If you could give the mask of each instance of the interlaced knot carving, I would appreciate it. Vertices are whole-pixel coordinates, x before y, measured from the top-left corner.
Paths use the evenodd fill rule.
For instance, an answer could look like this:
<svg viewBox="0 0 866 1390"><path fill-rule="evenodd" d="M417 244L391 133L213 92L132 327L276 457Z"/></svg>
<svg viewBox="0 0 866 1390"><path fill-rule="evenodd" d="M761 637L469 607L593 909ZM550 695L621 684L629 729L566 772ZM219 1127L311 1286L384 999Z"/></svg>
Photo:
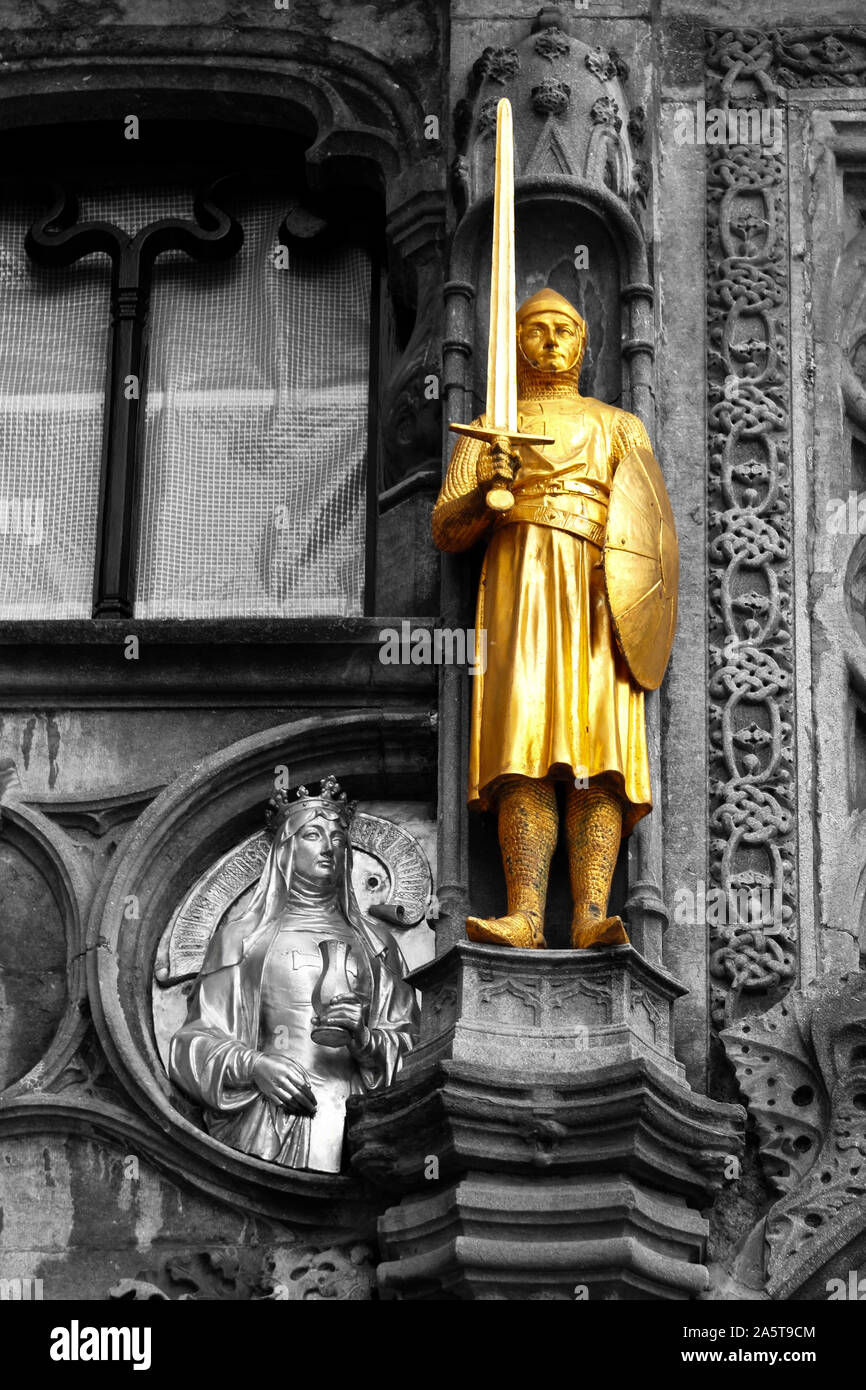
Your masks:
<svg viewBox="0 0 866 1390"><path fill-rule="evenodd" d="M761 143L708 147L708 367L709 521L710 719L710 879L720 888L729 909L717 924L710 920L710 954L714 1019L719 1024L746 1010L748 994L784 993L795 978L796 846L796 774L794 734L794 649L789 626L792 521L790 480L789 307L785 165L783 156ZM783 33L725 31L710 36L707 63L707 104L727 110L757 104L779 105L778 68L787 43Z"/></svg>

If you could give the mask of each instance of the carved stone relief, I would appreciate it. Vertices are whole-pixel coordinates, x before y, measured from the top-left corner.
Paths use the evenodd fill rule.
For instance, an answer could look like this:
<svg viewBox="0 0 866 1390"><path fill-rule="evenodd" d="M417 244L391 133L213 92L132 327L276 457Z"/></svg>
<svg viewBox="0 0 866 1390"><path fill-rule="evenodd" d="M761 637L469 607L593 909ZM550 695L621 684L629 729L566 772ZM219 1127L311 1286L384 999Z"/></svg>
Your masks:
<svg viewBox="0 0 866 1390"><path fill-rule="evenodd" d="M431 844L434 828L429 804L418 799L430 790L433 746L429 713L378 711L298 721L256 734L212 755L178 777L141 813L99 886L90 919L90 951L81 920L94 888L64 830L29 808L3 805L3 827L21 822L57 883L58 900L64 903L69 958L67 1010L45 1058L0 1098L0 1114L5 1134L84 1123L97 1111L102 1131L233 1207L240 1200L245 1211L292 1223L300 1230L312 1226L335 1232L360 1230L369 1213L357 1188L343 1176L316 1171L299 1175L225 1147L204 1134L194 1106L169 1081L159 1050L150 990L161 936L192 885L234 846L244 843L261 822L261 810L273 790L274 768L288 764L294 780L312 782L327 768L338 766L354 787L366 786L386 799L369 802L362 891L396 910L391 889L399 889L411 909L403 934L416 933L423 960L432 954L432 933L423 920L430 885L415 873L382 875L382 857L394 861L392 838L415 847L419 835ZM391 807L406 812L408 833L378 824ZM404 800L388 794L393 783L404 793Z"/></svg>
<svg viewBox="0 0 866 1390"><path fill-rule="evenodd" d="M866 1234L866 976L856 973L824 976L801 991L794 991L764 1015L737 1023L722 1033L722 1040L758 1128L762 1162L769 1181L781 1195L763 1221L765 1287L772 1298L789 1298L850 1245L862 1251Z"/></svg>
<svg viewBox="0 0 866 1390"><path fill-rule="evenodd" d="M455 115L456 159L452 171L454 192L459 212L491 190L496 103L503 94L511 99L516 119L515 173L519 177L567 176L588 181L610 190L635 212L634 199L642 193L636 175L632 141L634 137L625 91L630 69L617 53L594 47L566 31L568 22L562 10L550 9L540 12L531 33L513 47L487 48L472 68L468 95L459 103Z"/></svg>
<svg viewBox="0 0 866 1390"><path fill-rule="evenodd" d="M708 144L709 529L710 707L710 880L729 896L726 924L711 929L712 1015L718 1025L779 998L796 980L798 784L795 745L795 656L791 630L793 516L791 494L790 316L787 152L766 144ZM862 86L866 69L866 29L853 26L837 29L726 30L708 34L707 106L728 111L757 106L771 109L784 129L787 89ZM855 372L845 367L843 384L849 409Z"/></svg>
<svg viewBox="0 0 866 1390"><path fill-rule="evenodd" d="M392 932L424 923L433 892L430 868L420 844L393 821L359 812L331 773L316 794L301 784L293 797L280 789L268 803L267 828L222 857L190 890L163 935L157 955L154 1025L162 1062L171 1081L200 1107L205 1130L221 1143L248 1155L290 1168L339 1173L343 1164L343 1138L347 1097L393 1083L418 1034L418 1005ZM192 989L168 1000L161 992L194 973Z"/></svg>
<svg viewBox="0 0 866 1390"><path fill-rule="evenodd" d="M777 996L795 979L794 928L797 882L793 672L794 656L790 627L792 521L789 460L788 323L786 176L783 157L760 144L708 146L708 299L709 480L710 766L710 881L724 891L729 905L722 924L711 930L712 1017L719 1023L750 1007L750 994ZM765 101L776 97L759 54L749 62L744 36L713 35L708 58L707 102L726 110L755 100L756 86ZM732 48L742 56L737 69L732 62Z"/></svg>
<svg viewBox="0 0 866 1390"><path fill-rule="evenodd" d="M361 803L352 823L353 887L358 904L366 914L372 906L393 931L409 968L424 964L434 953L435 939L428 924L432 895L432 879L429 855L435 847L435 822L422 820L424 805L407 803L382 806L394 819L369 812ZM167 1067L169 1042L185 1018L191 983L199 972L211 937L229 915L243 912L266 861L271 842L267 831L260 829L222 856L196 880L176 909L161 938L157 951L152 990L155 1035L163 1065ZM395 818L405 816L424 837L428 849Z"/></svg>
<svg viewBox="0 0 866 1390"><path fill-rule="evenodd" d="M866 30L861 26L847 26L832 30L826 29L727 30L710 34L708 65L719 74L726 92L736 83L750 83L753 94L773 95L781 88L840 86L861 86L866 69Z"/></svg>
<svg viewBox="0 0 866 1390"><path fill-rule="evenodd" d="M360 1243L347 1247L316 1249L302 1244L276 1247L263 1254L260 1249L243 1246L209 1250L183 1258L167 1258L158 1270L145 1270L135 1279L122 1279L107 1291L110 1301L370 1301L375 1281L375 1255L371 1247Z"/></svg>

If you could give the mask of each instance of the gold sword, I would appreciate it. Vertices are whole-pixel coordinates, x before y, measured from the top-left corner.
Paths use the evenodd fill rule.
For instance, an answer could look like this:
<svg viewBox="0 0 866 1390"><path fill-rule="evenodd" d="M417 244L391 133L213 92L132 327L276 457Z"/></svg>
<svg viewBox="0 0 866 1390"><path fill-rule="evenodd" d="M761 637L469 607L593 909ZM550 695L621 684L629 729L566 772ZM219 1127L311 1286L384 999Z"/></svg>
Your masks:
<svg viewBox="0 0 866 1390"><path fill-rule="evenodd" d="M547 445L556 442L552 437L519 433L517 427L516 297L513 139L511 103L503 97L497 105L497 124L489 332L486 419L495 423L487 427L453 423L448 427L456 433L488 442L507 454L518 444ZM487 506L496 511L507 511L514 505L514 499L508 485L512 482L511 474L503 468L496 471L503 486L489 489L486 499Z"/></svg>

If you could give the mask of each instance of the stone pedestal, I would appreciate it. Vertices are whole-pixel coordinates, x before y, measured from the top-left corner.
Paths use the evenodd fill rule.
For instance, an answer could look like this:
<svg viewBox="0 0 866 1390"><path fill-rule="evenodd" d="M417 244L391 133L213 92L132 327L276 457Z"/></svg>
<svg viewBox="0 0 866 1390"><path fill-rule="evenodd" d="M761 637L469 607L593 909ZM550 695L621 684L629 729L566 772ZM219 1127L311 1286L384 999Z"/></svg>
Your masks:
<svg viewBox="0 0 866 1390"><path fill-rule="evenodd" d="M672 1051L672 1009L683 988L628 946L590 952L509 951L462 942L410 977L422 996L422 1030L418 1045L394 1088L350 1102L349 1144L356 1171L401 1199L380 1218L382 1296L415 1299L633 1298L688 1299L708 1286L703 1259L706 1224L699 1213L723 1181L725 1161L741 1150L743 1113L739 1106L718 1104L690 1091Z"/></svg>
<svg viewBox="0 0 866 1390"><path fill-rule="evenodd" d="M672 1049L672 1007L685 992L673 979L650 965L630 946L588 951L506 950L462 942L412 975L412 981L422 994L422 1024L418 1046L408 1058L402 1076L407 1079L442 1059L505 1069L541 1068L552 1073L567 1073L645 1057L675 1079L684 1080L684 1069L676 1062Z"/></svg>

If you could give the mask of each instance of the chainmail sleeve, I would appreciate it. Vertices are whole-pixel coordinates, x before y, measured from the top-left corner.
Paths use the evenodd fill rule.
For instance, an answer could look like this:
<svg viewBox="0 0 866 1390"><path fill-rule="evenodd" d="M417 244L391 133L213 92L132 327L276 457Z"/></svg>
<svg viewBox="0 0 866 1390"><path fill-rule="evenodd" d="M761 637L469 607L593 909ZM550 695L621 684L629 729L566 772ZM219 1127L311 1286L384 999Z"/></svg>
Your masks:
<svg viewBox="0 0 866 1390"><path fill-rule="evenodd" d="M433 539L439 549L448 552L458 552L468 549L486 534L495 518L486 505L485 498L478 486L476 472L479 456L484 446L482 441L459 435L440 493L434 508L432 521ZM484 424L484 417L479 417L473 424Z"/></svg>
<svg viewBox="0 0 866 1390"><path fill-rule="evenodd" d="M613 448L611 463L613 468L634 448L643 448L653 452L648 433L642 421L634 415L625 411L619 411L614 423L612 440Z"/></svg>

